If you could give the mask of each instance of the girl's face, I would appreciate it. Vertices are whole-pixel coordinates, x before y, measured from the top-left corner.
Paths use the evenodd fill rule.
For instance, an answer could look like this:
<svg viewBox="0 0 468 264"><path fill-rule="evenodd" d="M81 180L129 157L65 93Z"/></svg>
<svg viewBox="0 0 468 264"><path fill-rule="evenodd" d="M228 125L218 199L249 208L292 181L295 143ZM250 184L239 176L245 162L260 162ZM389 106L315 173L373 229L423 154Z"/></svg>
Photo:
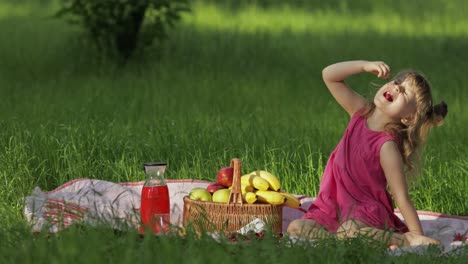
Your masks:
<svg viewBox="0 0 468 264"><path fill-rule="evenodd" d="M396 79L388 83L381 87L375 96L374 101L377 109L388 116L391 120L397 121L410 120L416 111L416 96L414 87L412 87L408 81L404 80L400 80Z"/></svg>

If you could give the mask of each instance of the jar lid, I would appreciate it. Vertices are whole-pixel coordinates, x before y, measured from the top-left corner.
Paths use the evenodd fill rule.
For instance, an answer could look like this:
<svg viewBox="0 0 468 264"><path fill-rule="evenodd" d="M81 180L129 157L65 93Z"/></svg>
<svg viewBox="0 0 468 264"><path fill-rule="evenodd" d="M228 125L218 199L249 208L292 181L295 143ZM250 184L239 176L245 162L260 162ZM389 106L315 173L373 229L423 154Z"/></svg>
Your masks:
<svg viewBox="0 0 468 264"><path fill-rule="evenodd" d="M142 169L145 170L145 167L149 167L162 166L167 166L167 162L146 162L148 163L144 163Z"/></svg>
<svg viewBox="0 0 468 264"><path fill-rule="evenodd" d="M166 166L167 164L167 162L146 162L148 163L144 163L143 166Z"/></svg>

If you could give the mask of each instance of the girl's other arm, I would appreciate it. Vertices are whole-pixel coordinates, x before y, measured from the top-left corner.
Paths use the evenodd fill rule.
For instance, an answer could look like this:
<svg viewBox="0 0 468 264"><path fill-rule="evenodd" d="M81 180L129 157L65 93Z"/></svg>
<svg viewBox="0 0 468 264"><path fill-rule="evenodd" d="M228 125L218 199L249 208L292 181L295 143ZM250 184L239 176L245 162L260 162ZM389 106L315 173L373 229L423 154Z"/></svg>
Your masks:
<svg viewBox="0 0 468 264"><path fill-rule="evenodd" d="M351 61L341 62L330 65L323 69L322 74L323 79L326 85L335 99L348 113L351 116L366 104L366 99L351 89L344 81L348 77L355 74L363 72L367 72L375 74L380 78L388 78L390 75L390 67L383 62L372 62L359 60L361 61Z"/></svg>
<svg viewBox="0 0 468 264"><path fill-rule="evenodd" d="M401 155L395 142L391 141L388 141L382 145L380 153L380 162L382 167L393 197L399 209L405 220L410 232L414 234L422 236L424 235L419 218L409 196L407 184L403 171L403 163L401 157Z"/></svg>

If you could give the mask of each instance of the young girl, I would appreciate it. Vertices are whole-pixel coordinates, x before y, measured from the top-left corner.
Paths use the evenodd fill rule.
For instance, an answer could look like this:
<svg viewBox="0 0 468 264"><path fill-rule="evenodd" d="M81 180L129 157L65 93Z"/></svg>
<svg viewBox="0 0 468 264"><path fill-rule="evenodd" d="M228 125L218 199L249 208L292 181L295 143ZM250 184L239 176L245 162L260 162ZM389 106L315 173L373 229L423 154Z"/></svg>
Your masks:
<svg viewBox="0 0 468 264"><path fill-rule="evenodd" d="M430 128L441 124L447 113L447 105L443 102L434 106L432 100L430 84L422 75L414 71L401 72L378 90L372 102L367 102L363 97L352 90L344 81L349 76L363 72L372 73L383 79L390 77L390 67L383 62L357 61L348 61L330 65L323 70L323 79L330 92L341 106L347 111L351 118L342 139L330 156L323 175L318 196L302 219L297 219L291 222L287 230L289 234L314 238L321 235L323 230L334 233L339 237L353 237L359 234L366 234L387 241L391 247L405 245L438 244L437 240L424 236L418 216L409 196L405 173L413 171L418 151L424 142ZM391 197L387 190L387 185L406 223L406 225L395 215Z"/></svg>

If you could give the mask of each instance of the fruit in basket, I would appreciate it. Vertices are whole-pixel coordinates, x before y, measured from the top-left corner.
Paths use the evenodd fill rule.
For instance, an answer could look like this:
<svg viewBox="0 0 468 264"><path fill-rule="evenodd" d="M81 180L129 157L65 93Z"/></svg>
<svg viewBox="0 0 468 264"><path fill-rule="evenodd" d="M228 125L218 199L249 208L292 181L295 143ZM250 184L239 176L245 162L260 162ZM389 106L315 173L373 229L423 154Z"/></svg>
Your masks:
<svg viewBox="0 0 468 264"><path fill-rule="evenodd" d="M243 194L243 197L244 201L248 203L248 204L252 204L256 202L257 200L257 195L253 192L247 192Z"/></svg>
<svg viewBox="0 0 468 264"><path fill-rule="evenodd" d="M232 186L233 179L233 175L234 169L231 167L223 167L225 168L221 168L218 172L216 180L217 180L217 183L223 186L228 187Z"/></svg>
<svg viewBox="0 0 468 264"><path fill-rule="evenodd" d="M275 205L279 205L284 203L285 202L285 198L281 193L273 191L269 191L259 190L254 193L257 195L257 198L260 202L267 203Z"/></svg>
<svg viewBox="0 0 468 264"><path fill-rule="evenodd" d="M255 174L247 174L242 176L241 177L241 184L248 185L249 185L259 190L264 190L264 191L268 190L269 186L268 182L266 180Z"/></svg>
<svg viewBox="0 0 468 264"><path fill-rule="evenodd" d="M281 187L281 184L279 180L276 176L269 172L264 170L259 170L254 173L267 181L269 185L269 188L274 191L278 191Z"/></svg>
<svg viewBox="0 0 468 264"><path fill-rule="evenodd" d="M192 189L189 194L189 198L193 200L206 201L212 201L212 195L204 188L198 187L196 187Z"/></svg>
<svg viewBox="0 0 468 264"><path fill-rule="evenodd" d="M284 205L290 207L295 208L299 208L301 206L300 201L298 198L291 194L284 192L278 192L281 194L285 197L285 200Z"/></svg>
<svg viewBox="0 0 468 264"><path fill-rule="evenodd" d="M213 183L209 184L206 188L207 191L212 194L216 191L218 190L225 189L226 187L218 183Z"/></svg>
<svg viewBox="0 0 468 264"><path fill-rule="evenodd" d="M223 203L228 203L231 191L232 190L226 189L220 189L222 190L217 190L217 191L213 193L212 197L212 201L214 202Z"/></svg>

